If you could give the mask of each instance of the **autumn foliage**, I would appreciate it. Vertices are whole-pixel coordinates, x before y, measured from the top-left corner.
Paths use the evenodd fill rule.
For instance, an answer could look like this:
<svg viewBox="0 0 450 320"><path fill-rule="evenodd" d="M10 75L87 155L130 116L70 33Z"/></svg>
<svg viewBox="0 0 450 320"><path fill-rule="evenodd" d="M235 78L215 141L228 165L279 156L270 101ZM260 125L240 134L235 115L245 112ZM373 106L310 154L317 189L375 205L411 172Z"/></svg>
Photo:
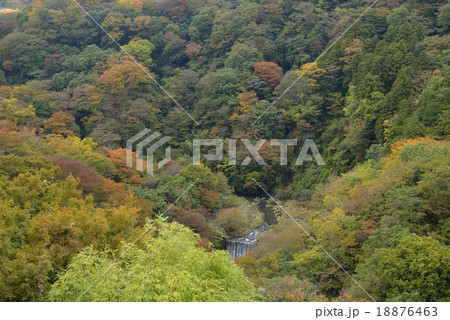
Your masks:
<svg viewBox="0 0 450 320"><path fill-rule="evenodd" d="M73 129L75 121L73 117L62 112L57 112L48 119L44 121L44 128L48 133L53 134L60 134L66 136L73 135L74 133Z"/></svg>
<svg viewBox="0 0 450 320"><path fill-rule="evenodd" d="M450 40L450 5L446 1L384 0L369 7L368 0L301 0L228 1L222 0L80 0L80 5L90 13L96 24L71 0L0 0L0 31L0 301L72 301L102 269L121 257L84 297L85 301L139 301L248 300L279 301L365 301L372 296L378 301L449 301L450 190L450 129L449 115L450 85L448 44ZM127 141L146 128L161 136L143 146L144 161L154 143L165 136L171 139L154 150L154 168L170 145L172 160L151 175L136 169L136 146L146 138L134 142L131 167L127 157ZM233 261L226 251L227 242L251 233L266 222L270 224L247 255ZM221 139L224 143L223 161L201 157L201 165L193 164L193 139ZM313 161L296 162L305 139L313 139L326 165ZM254 143L266 139L257 150L266 163L259 166L241 139ZM274 139L291 139L286 162L280 163L280 147ZM214 153L214 146L203 146L201 154ZM232 162L233 138L236 142L236 166ZM280 205L266 197L270 193ZM249 156L249 165L240 165Z"/></svg>
<svg viewBox="0 0 450 320"><path fill-rule="evenodd" d="M273 88L277 86L283 75L283 71L281 67L279 67L276 63L272 62L259 62L254 65L254 67L255 71L260 78Z"/></svg>

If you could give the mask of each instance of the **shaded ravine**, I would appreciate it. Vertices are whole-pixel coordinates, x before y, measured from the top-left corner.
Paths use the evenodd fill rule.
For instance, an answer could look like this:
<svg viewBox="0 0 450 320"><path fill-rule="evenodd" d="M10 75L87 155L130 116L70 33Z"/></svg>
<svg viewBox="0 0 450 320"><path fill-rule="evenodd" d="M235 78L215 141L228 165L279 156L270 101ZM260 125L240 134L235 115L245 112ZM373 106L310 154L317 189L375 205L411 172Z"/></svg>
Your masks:
<svg viewBox="0 0 450 320"><path fill-rule="evenodd" d="M270 226L277 223L277 215L273 207L269 205L269 199L256 199L258 208L264 215L264 223L258 227L248 234L239 238L227 240L225 244L225 249L229 252L233 259L241 257L245 255L254 248L257 242L257 236L263 233L268 230Z"/></svg>

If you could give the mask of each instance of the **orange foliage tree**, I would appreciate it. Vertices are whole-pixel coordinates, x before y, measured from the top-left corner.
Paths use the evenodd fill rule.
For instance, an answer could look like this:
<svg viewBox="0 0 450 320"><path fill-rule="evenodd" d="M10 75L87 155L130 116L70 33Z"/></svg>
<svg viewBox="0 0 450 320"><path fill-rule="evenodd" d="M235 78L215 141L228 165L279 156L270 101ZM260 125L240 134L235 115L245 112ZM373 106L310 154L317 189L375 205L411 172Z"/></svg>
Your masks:
<svg viewBox="0 0 450 320"><path fill-rule="evenodd" d="M133 168L126 166L126 149L122 148L113 150L109 150L109 156L115 166L117 170L117 176L120 180L122 182L133 185L143 185L143 179L140 175L138 171ZM134 164L136 160L136 153L133 152L132 157ZM144 162L142 167L146 168L146 162Z"/></svg>
<svg viewBox="0 0 450 320"><path fill-rule="evenodd" d="M75 126L75 120L73 117L62 112L58 112L53 114L50 118L44 121L44 128L46 132L53 134L60 134L65 136L74 135L73 127Z"/></svg>
<svg viewBox="0 0 450 320"><path fill-rule="evenodd" d="M211 210L217 209L220 201L220 198L218 192L205 188L199 188L201 204L205 206L208 209L213 209Z"/></svg>
<svg viewBox="0 0 450 320"><path fill-rule="evenodd" d="M323 296L316 293L318 289L311 283L305 279L301 281L295 277L291 276L287 276L282 278L276 278L269 280L266 284L265 295L270 301L291 302L323 301L327 301L326 297Z"/></svg>
<svg viewBox="0 0 450 320"><path fill-rule="evenodd" d="M119 59L110 59L108 62L108 69L98 78L97 82L102 92L109 93L119 96L133 96L133 91L139 88L139 87L150 83L150 78L143 71L140 66L133 62L127 57L123 57ZM150 72L144 67L143 67L146 72Z"/></svg>
<svg viewBox="0 0 450 320"><path fill-rule="evenodd" d="M255 104L258 100L256 93L254 91L250 91L248 92L240 93L237 97L238 102L239 106L235 108L233 113L228 120L232 121L236 121L245 116L249 116L251 107Z"/></svg>

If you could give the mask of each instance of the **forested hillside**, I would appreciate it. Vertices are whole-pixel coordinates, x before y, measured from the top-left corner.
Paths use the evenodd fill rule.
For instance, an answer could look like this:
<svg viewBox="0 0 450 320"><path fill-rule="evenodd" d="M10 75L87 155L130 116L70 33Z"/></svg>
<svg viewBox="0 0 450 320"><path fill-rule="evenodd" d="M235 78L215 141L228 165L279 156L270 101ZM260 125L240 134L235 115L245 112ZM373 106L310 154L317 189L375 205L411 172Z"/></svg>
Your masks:
<svg viewBox="0 0 450 320"><path fill-rule="evenodd" d="M450 179L450 3L437 0L380 0L364 14L373 1L271 0L80 0L47 0L25 1L1 0L0 8L0 301L220 301L450 301L450 193L447 186ZM326 165L320 167L313 161L294 165L302 144L289 149L288 165L281 165L278 156L281 147L265 144L258 150L267 164L232 165L227 161L205 161L200 165L192 165L193 139L224 139L227 150L229 139L268 139L313 139ZM145 128L171 137L172 160L152 176L126 166L126 141ZM234 262L225 250L225 241L247 235L266 220L253 198L268 198L264 190L281 202L288 215L280 208L276 223L259 237L255 249ZM237 147L237 163L247 157L248 149ZM119 257L118 261L101 280L97 278ZM318 242L342 267L338 266L317 244Z"/></svg>

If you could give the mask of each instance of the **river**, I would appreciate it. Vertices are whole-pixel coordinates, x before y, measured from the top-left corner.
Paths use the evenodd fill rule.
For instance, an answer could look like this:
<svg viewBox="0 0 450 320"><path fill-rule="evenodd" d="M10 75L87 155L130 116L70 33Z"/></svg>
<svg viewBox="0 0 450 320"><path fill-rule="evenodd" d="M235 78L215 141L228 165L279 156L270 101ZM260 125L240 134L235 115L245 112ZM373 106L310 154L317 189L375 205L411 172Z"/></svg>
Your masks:
<svg viewBox="0 0 450 320"><path fill-rule="evenodd" d="M277 211L277 207L268 199L264 198L248 198L248 200L252 202L256 202L259 210L263 213L264 217L264 223L258 227L248 234L239 238L227 240L225 244L225 249L229 252L233 259L241 257L245 255L254 248L257 242L257 236L267 231L270 227L278 222L277 217L281 214Z"/></svg>

